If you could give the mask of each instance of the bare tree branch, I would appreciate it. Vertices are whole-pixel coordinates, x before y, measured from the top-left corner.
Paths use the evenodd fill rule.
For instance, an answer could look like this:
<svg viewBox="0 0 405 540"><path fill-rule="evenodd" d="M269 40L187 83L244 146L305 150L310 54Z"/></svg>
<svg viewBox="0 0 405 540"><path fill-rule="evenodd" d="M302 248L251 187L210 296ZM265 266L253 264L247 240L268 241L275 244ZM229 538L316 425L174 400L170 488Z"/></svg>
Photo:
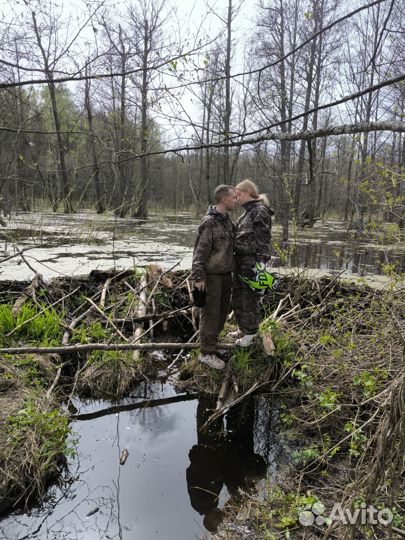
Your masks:
<svg viewBox="0 0 405 540"><path fill-rule="evenodd" d="M340 23L356 15L362 11L386 1L387 0L376 0L373 2L363 6L343 16L322 28L284 56L273 62L260 67L253 70L235 73L228 76L231 78L236 78L261 72L269 68L277 65L296 53L317 37ZM143 68L136 69L123 72L76 76L68 76L53 79L55 83L62 82L79 81L97 79L120 77L142 72ZM217 40L218 36L212 40L190 51L183 53L155 66L148 67L148 70L156 70L196 51L204 48ZM36 80L23 81L12 83L0 83L0 89L13 87L42 84L46 83L47 79L38 79ZM227 76L218 76L218 77L187 83L190 85L199 85L202 83L211 83L227 79ZM169 89L184 88L188 84L177 87L172 87Z"/></svg>
<svg viewBox="0 0 405 540"><path fill-rule="evenodd" d="M131 70L117 72L87 75L53 78L53 83L59 83L79 81L92 80L108 79L110 78L121 77L144 72L143 66L135 69ZM214 39L195 48L169 58L158 64L149 66L145 69L149 71L157 70L163 67L171 64L177 60L191 55L207 47L217 39L217 35ZM35 79L24 81L0 83L0 89L16 87L29 86L48 83L48 78L43 79Z"/></svg>
<svg viewBox="0 0 405 540"><path fill-rule="evenodd" d="M192 146L188 145L160 151L155 151L126 158L125 161L131 161L140 158L144 156L161 155L186 151L196 151L208 148L224 148L225 146L236 147L247 145L255 145L267 141L287 141L310 140L329 136L384 131L403 133L405 132L405 122L388 122L375 122L355 124L344 124L339 126L324 128L315 131L295 132L271 133L254 138L245 138L228 143L224 142L196 145ZM78 167L76 170L91 167L89 166ZM100 164L108 163L110 162L100 162Z"/></svg>

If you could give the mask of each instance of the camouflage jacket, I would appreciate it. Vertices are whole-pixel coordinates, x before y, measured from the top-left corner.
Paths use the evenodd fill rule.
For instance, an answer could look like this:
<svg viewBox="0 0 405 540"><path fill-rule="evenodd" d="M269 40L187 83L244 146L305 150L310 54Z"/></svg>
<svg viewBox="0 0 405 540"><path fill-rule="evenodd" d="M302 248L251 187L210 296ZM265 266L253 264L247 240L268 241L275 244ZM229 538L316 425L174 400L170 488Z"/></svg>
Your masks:
<svg viewBox="0 0 405 540"><path fill-rule="evenodd" d="M235 251L236 256L241 255L250 255L254 257L256 261L260 261L267 262L270 257L271 223L271 218L274 212L267 203L259 199L255 199L243 205L245 212L240 216L236 222Z"/></svg>
<svg viewBox="0 0 405 540"><path fill-rule="evenodd" d="M234 254L234 226L228 215L220 213L212 206L210 206L198 229L198 235L194 246L191 278L195 281L204 281L206 274L213 274L217 273L221 274L231 272L233 268Z"/></svg>

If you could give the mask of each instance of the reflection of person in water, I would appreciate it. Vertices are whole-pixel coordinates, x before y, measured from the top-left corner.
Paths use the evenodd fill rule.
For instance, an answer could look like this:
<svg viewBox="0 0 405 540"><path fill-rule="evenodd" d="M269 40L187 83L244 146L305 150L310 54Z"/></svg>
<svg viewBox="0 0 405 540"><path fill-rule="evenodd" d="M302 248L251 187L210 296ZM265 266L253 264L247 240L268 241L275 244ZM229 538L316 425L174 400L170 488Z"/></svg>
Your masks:
<svg viewBox="0 0 405 540"><path fill-rule="evenodd" d="M212 423L203 432L201 429L215 407L215 398L211 396L202 396L199 400L197 411L197 444L192 447L189 453L190 465L186 472L188 491L192 507L204 517L204 525L208 531L215 532L223 516L222 510L218 508L219 496L225 484L232 499L239 496L239 488L246 490L254 486L255 481L266 476L266 462L260 455L254 453L253 427L254 423L254 400L248 400L239 408L234 408L228 413L225 430L223 419L221 418Z"/></svg>

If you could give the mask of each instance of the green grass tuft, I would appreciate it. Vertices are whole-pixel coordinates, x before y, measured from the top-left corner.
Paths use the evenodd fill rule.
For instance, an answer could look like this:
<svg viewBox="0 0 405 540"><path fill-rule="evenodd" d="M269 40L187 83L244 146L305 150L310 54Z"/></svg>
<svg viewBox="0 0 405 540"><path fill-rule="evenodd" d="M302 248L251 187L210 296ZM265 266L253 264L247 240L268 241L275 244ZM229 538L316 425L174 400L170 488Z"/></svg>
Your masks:
<svg viewBox="0 0 405 540"><path fill-rule="evenodd" d="M9 305L0 305L0 342L2 346L11 346L20 340L29 343L33 343L40 346L49 346L59 344L62 337L62 325L63 313L58 313L55 309L42 305L37 305L32 302L25 302L16 316L12 315L12 307ZM10 337L6 335L16 329Z"/></svg>

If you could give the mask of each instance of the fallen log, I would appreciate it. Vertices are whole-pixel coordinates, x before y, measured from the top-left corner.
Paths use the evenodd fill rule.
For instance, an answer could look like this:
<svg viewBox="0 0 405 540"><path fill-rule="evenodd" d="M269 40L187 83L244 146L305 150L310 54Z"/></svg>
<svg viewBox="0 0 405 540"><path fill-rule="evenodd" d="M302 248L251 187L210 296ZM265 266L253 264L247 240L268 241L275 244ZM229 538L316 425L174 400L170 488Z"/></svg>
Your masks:
<svg viewBox="0 0 405 540"><path fill-rule="evenodd" d="M196 331L197 333L198 329L197 313L199 313L199 309L194 306L193 294L191 288L190 281L187 277L186 282L188 291L191 305L192 307L191 311L192 317L192 322L195 333Z"/></svg>
<svg viewBox="0 0 405 540"><path fill-rule="evenodd" d="M74 319L70 323L66 328L62 338L62 345L67 346L70 338L79 322L80 322L84 319L93 311L95 303L94 301L101 295L100 306L104 307L107 293L107 289L110 285L114 279L114 276L107 279L104 285L102 290L95 293L91 298L89 297L88 299L91 304L91 307L87 309ZM118 273L115 277L118 278L119 274ZM113 306L109 307L104 310L105 311ZM71 315L73 316L77 310ZM111 321L114 323L116 321Z"/></svg>
<svg viewBox="0 0 405 540"><path fill-rule="evenodd" d="M243 394L238 397L231 402L214 411L214 413L207 419L205 423L201 426L200 431L204 431L211 423L220 417L226 415L229 411L233 407L238 404L248 396L252 394L258 390L258 389L270 384L271 384L270 375L274 366L270 365L264 377L264 381L262 382L257 381ZM284 372L278 380L274 383L272 387L267 393L273 393L278 387L285 378L297 367L298 363L295 363L287 369Z"/></svg>
<svg viewBox="0 0 405 540"><path fill-rule="evenodd" d="M274 356L276 352L276 348L271 334L270 332L265 332L262 336L263 349L267 356L272 357Z"/></svg>
<svg viewBox="0 0 405 540"><path fill-rule="evenodd" d="M68 360L59 365L55 378L52 384L46 393L47 398L50 398L59 381L60 377L61 376L63 367L64 367L69 364L71 360Z"/></svg>
<svg viewBox="0 0 405 540"><path fill-rule="evenodd" d="M117 333L121 339L122 338L125 341L129 341L119 329L104 312L102 309L89 298L85 297L85 298L93 307L107 322ZM101 306L101 301L100 304Z"/></svg>
<svg viewBox="0 0 405 540"><path fill-rule="evenodd" d="M198 399L198 393L185 393L166 398L154 399L149 399L134 403L128 403L124 405L117 405L106 408L88 413L82 413L74 414L69 417L73 420L77 420L84 421L91 420L105 416L115 414L126 411L132 411L138 409L143 409L157 407L164 405Z"/></svg>
<svg viewBox="0 0 405 540"><path fill-rule="evenodd" d="M100 308L104 309L105 305L107 292L112 280L112 278L108 278L105 283L102 290L100 300Z"/></svg>
<svg viewBox="0 0 405 540"><path fill-rule="evenodd" d="M197 342L193 343L165 343L155 342L153 343L118 343L114 344L98 343L92 343L72 345L67 346L39 347L32 346L18 347L0 348L0 354L9 354L13 355L30 354L67 354L85 352L94 350L109 351L116 351L143 350L147 351L160 350L176 350L183 349L190 350L200 348L200 343ZM236 344L224 343L220 343L217 348L228 350L232 350L236 348Z"/></svg>
<svg viewBox="0 0 405 540"><path fill-rule="evenodd" d="M35 249L36 246L30 246L32 247L27 247L19 250L15 252L15 253L0 260L0 264L19 256L26 251L30 250ZM0 225L2 224L0 220ZM1 221L1 217L0 219Z"/></svg>
<svg viewBox="0 0 405 540"><path fill-rule="evenodd" d="M92 306L82 313L76 318L72 320L68 327L66 328L62 338L62 345L67 346L68 346L69 339L74 330L78 323L82 321L93 309L93 306Z"/></svg>
<svg viewBox="0 0 405 540"><path fill-rule="evenodd" d="M257 382L252 386L242 395L237 398L233 401L226 405L216 409L214 413L207 419L205 423L201 426L200 431L203 432L212 422L228 413L230 409L239 403L248 396L255 392L259 388L269 384L271 382L267 380L262 383Z"/></svg>

